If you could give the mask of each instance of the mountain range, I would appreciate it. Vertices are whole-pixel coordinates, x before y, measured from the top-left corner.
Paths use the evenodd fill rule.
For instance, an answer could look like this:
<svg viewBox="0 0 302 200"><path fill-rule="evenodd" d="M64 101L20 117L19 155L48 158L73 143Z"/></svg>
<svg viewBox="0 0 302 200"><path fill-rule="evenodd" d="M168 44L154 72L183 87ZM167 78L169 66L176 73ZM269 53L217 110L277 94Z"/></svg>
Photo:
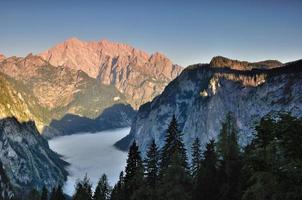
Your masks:
<svg viewBox="0 0 302 200"><path fill-rule="evenodd" d="M175 115L179 124L179 128L183 135L184 142L188 150L190 151L192 143L197 136L204 146L210 139L216 139L226 115L229 112L233 113L236 118L236 123L239 130L239 140L241 145L247 144L253 136L255 126L260 118L268 114L272 115L277 112L289 112L295 116L302 116L302 60L283 64L277 61L271 60L254 63L251 63L233 60L219 56L213 58L210 64L200 64L189 66L174 80L166 87L162 94L158 96L152 101L141 106L135 118L131 128L130 134L116 143L116 146L123 150L127 150L133 139L139 144L142 152L145 153L147 148L154 138L159 147L163 146L168 125L173 115Z"/></svg>
<svg viewBox="0 0 302 200"><path fill-rule="evenodd" d="M101 115L104 110L118 104L130 104L133 109L137 109L142 104L151 100L156 96L161 93L165 86L182 71L181 67L173 64L168 58L158 52L151 55L127 45L103 40L96 42L89 42L81 41L75 38L72 38L62 43L57 45L45 52L37 55L30 54L25 57L0 57L0 80L4 83L0 85L5 88L6 94L2 94L7 98L0 100L0 117L14 116L23 121L33 120L36 122L38 129L41 133L56 129L48 126L54 122L63 119L65 115L70 114L85 118L94 119ZM132 115L132 110L121 124L130 126L131 122L129 119ZM109 125L108 128L116 128Z"/></svg>

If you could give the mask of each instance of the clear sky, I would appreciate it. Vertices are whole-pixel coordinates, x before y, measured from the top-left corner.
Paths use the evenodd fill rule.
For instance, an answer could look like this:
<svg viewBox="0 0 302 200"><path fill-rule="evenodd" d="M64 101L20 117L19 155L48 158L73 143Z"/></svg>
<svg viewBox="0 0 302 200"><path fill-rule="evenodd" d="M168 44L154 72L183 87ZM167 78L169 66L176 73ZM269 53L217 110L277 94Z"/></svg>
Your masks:
<svg viewBox="0 0 302 200"><path fill-rule="evenodd" d="M278 59L284 62L302 58L302 0L226 0L222 1L216 0L205 1L201 0L165 0L151 0L147 1L141 0L87 0L83 1L47 0L0 0L0 52L8 56L14 55L23 56L31 52L37 53L47 49L55 44L63 41L71 37L76 37L83 40L99 40L103 38L119 42L126 43L149 52L159 51L165 54L175 62L184 66L195 63L208 62L215 54L243 60L255 61L265 59Z"/></svg>

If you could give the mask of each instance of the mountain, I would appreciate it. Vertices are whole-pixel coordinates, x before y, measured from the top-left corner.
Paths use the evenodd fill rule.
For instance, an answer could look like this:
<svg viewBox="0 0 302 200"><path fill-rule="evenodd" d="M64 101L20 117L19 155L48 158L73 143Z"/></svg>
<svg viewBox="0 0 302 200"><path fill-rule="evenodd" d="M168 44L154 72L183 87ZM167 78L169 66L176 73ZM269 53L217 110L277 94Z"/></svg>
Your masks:
<svg viewBox="0 0 302 200"><path fill-rule="evenodd" d="M105 130L112 129L127 127L131 127L132 121L136 114L136 112L130 105L120 104L116 104L111 107L105 108L102 114L94 119L89 118L81 116L71 114L67 114L62 118L58 120L52 120L50 124L43 131L43 137L47 138L51 138L58 135L67 135L84 132L97 132Z"/></svg>
<svg viewBox="0 0 302 200"><path fill-rule="evenodd" d="M6 58L4 55L0 53L0 62Z"/></svg>
<svg viewBox="0 0 302 200"><path fill-rule="evenodd" d="M11 116L16 116L19 120L26 121L30 119L36 121L40 133L53 120L63 118L67 113L90 118L95 118L101 114L104 109L118 103L126 103L125 97L112 86L103 84L88 76L85 72L64 67L55 67L40 57L30 54L24 58L14 57L7 58L0 63L0 81L3 80L0 86L8 90L0 90L1 93L7 92L3 96L8 98L0 99L0 113L2 117Z"/></svg>
<svg viewBox="0 0 302 200"><path fill-rule="evenodd" d="M67 163L61 159L59 155L58 155L49 148L48 143L39 133L33 121L20 123L15 117L0 119L0 162L3 164L6 174L17 192L22 194L34 187L41 190L44 185L51 191L52 187L56 186L59 184L63 184L67 176L67 171L64 169Z"/></svg>
<svg viewBox="0 0 302 200"><path fill-rule="evenodd" d="M255 123L263 116L267 114L272 114L279 111L290 112L296 116L302 116L302 60L281 65L276 61L265 61L255 67L250 67L256 65L246 62L240 62L228 59L226 63L224 59L218 58L214 58L210 64L200 64L189 66L173 81L166 87L162 94L157 97L152 101L141 106L131 128L130 134L115 144L116 146L124 150L128 148L133 138L140 145L143 154L153 138L160 147L163 145L167 127L174 113L179 123L179 127L183 134L183 138L188 150L195 137L199 137L204 145L210 138L216 138L221 127L221 124L228 112L232 112L236 118L240 133L239 138L242 145L248 143L253 136Z"/></svg>
<svg viewBox="0 0 302 200"><path fill-rule="evenodd" d="M274 60L268 60L257 62L250 62L244 61L234 60L224 57L220 56L216 56L211 60L210 65L211 66L215 68L228 68L236 70L247 71L245 70L262 69L270 69L277 68L282 66L282 64L280 61Z"/></svg>
<svg viewBox="0 0 302 200"><path fill-rule="evenodd" d="M167 57L160 53L156 53L149 55L145 52L134 48L128 45L112 42L107 40L95 41L82 41L76 38L71 38L62 43L55 46L39 55L53 65L57 67L62 66L75 70L81 70L89 75L89 77L96 79L101 83L114 86L120 92L125 95L127 102L131 104L133 108L137 108L142 104L148 102L161 93L166 85L172 80L182 71L181 67L172 63Z"/></svg>
<svg viewBox="0 0 302 200"><path fill-rule="evenodd" d="M25 121L34 120L39 128L43 128L43 115L42 117L43 108L37 104L37 100L33 94L20 82L11 78L8 76L0 72L0 116L1 119L7 117L14 116L21 121Z"/></svg>
<svg viewBox="0 0 302 200"><path fill-rule="evenodd" d="M0 163L0 198L1 200L5 200L12 199L14 196L14 191L12 186L10 182L8 177L7 176L5 171L1 162Z"/></svg>

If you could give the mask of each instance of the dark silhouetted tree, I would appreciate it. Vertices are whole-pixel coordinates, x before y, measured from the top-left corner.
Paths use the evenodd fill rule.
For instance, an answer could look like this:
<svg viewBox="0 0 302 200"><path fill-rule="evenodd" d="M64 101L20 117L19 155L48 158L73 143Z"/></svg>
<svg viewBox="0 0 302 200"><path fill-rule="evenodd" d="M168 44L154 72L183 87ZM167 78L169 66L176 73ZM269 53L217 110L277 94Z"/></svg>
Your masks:
<svg viewBox="0 0 302 200"><path fill-rule="evenodd" d="M182 136L178 128L177 122L175 116L173 116L170 124L168 128L167 134L165 140L165 144L162 150L161 158L160 173L160 179L159 198L167 200L183 200L190 199L191 181L190 174L188 168L186 152L184 145L182 141Z"/></svg>
<svg viewBox="0 0 302 200"><path fill-rule="evenodd" d="M136 193L135 197L134 195L143 185L144 181L144 169L142 160L140 155L139 148L136 144L135 140L129 149L127 162L125 170L124 187L125 196L125 200L137 198L138 198Z"/></svg>
<svg viewBox="0 0 302 200"><path fill-rule="evenodd" d="M43 185L41 196L41 200L48 200L48 191L46 187L44 186Z"/></svg>
<svg viewBox="0 0 302 200"><path fill-rule="evenodd" d="M111 187L109 185L108 180L106 174L103 174L99 181L97 185L94 193L93 200L109 200L110 198Z"/></svg>
<svg viewBox="0 0 302 200"><path fill-rule="evenodd" d="M226 120L222 123L222 127L220 133L218 137L218 141L217 146L219 157L221 160L221 180L219 181L223 182L221 189L221 194L220 199L230 199L235 200L240 198L240 181L241 169L240 152L240 148L238 144L238 132L235 119L230 112L226 115Z"/></svg>
<svg viewBox="0 0 302 200"><path fill-rule="evenodd" d="M78 181L75 188L75 194L73 196L73 200L92 200L92 185L89 179L86 174L83 180Z"/></svg>

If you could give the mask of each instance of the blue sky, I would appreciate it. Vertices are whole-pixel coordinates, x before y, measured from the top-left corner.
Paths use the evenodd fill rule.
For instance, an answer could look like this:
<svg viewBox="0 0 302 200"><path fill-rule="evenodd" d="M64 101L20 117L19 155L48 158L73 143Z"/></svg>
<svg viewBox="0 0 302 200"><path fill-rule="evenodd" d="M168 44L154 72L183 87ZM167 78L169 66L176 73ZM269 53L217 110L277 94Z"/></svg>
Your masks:
<svg viewBox="0 0 302 200"><path fill-rule="evenodd" d="M55 44L63 41L71 37L76 37L83 40L99 40L103 38L119 42L126 43L149 52L159 51L165 54L175 62L184 66L195 63L210 61L211 57L218 55L244 60L254 61L266 59L278 59L284 62L302 58L302 0L240 0L228 1L214 0L208 1L198 0L185 0L181 1L173 0L132 1L112 0L60 1L0 0L0 52L8 56L14 55L23 56L31 52L37 53L47 49Z"/></svg>

